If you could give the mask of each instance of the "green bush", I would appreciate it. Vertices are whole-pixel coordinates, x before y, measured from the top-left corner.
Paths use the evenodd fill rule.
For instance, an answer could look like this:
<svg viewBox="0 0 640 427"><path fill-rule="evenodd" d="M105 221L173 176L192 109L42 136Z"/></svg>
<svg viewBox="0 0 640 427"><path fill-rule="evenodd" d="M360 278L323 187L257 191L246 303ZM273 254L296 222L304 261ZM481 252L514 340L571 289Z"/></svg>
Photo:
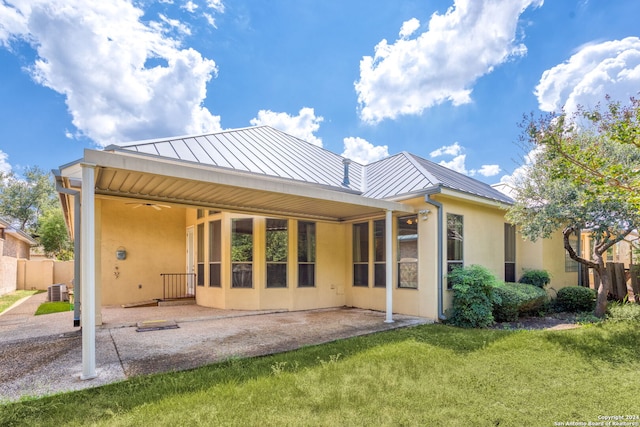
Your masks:
<svg viewBox="0 0 640 427"><path fill-rule="evenodd" d="M494 288L494 292L500 297L500 301L493 304L493 316L496 321L503 322L516 321L519 315L537 310L543 307L547 300L547 295L544 290L534 285L518 283L497 283Z"/></svg>
<svg viewBox="0 0 640 427"><path fill-rule="evenodd" d="M573 286L569 287L561 288L557 293L556 305L560 310L570 312L591 311L595 309L596 296L596 292L592 289L584 287Z"/></svg>
<svg viewBox="0 0 640 427"><path fill-rule="evenodd" d="M607 315L607 320L612 321L640 322L640 305L631 303L611 302L608 304Z"/></svg>
<svg viewBox="0 0 640 427"><path fill-rule="evenodd" d="M540 270L533 269L529 270L525 270L518 282L523 284L527 284L535 286L539 288L543 288L550 283L550 274L545 270Z"/></svg>
<svg viewBox="0 0 640 427"><path fill-rule="evenodd" d="M453 325L467 328L488 327L494 323L494 318L492 312L493 305L497 297L493 291L496 280L494 276L484 267L477 265L473 265L468 267L458 268L452 271L447 277L447 281L452 287L454 293L451 314L447 322Z"/></svg>

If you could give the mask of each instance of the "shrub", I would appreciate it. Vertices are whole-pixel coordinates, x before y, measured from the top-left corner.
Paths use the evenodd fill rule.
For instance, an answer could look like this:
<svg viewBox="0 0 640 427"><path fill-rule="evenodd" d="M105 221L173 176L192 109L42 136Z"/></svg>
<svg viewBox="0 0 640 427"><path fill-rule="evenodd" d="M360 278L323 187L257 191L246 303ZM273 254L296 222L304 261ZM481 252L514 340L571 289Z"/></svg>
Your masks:
<svg viewBox="0 0 640 427"><path fill-rule="evenodd" d="M539 288L543 288L550 283L550 274L545 270L540 270L533 269L529 270L525 270L518 282L523 284L527 284L535 286Z"/></svg>
<svg viewBox="0 0 640 427"><path fill-rule="evenodd" d="M493 291L496 280L494 276L484 267L477 265L473 265L468 267L457 268L450 273L447 278L449 284L451 284L454 293L452 310L448 322L453 325L467 328L486 327L494 323L492 308L495 298Z"/></svg>
<svg viewBox="0 0 640 427"><path fill-rule="evenodd" d="M595 309L596 292L592 289L584 287L573 286L569 287L561 288L557 293L556 303L558 308L563 311L572 312L591 311Z"/></svg>
<svg viewBox="0 0 640 427"><path fill-rule="evenodd" d="M607 319L610 321L629 321L640 322L640 305L631 303L612 302L608 304L607 315Z"/></svg>
<svg viewBox="0 0 640 427"><path fill-rule="evenodd" d="M515 283L499 283L495 285L494 292L500 297L500 301L493 304L493 315L495 320L500 322L513 321L517 320L519 315L537 310L543 307L547 300L547 294L543 289L529 284Z"/></svg>

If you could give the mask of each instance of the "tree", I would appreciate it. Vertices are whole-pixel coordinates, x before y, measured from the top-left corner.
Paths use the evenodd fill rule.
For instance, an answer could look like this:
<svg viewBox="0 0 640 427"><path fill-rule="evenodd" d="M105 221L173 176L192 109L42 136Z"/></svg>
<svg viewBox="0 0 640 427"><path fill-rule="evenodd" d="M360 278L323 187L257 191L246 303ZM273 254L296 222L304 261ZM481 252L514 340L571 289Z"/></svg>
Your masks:
<svg viewBox="0 0 640 427"><path fill-rule="evenodd" d="M598 107L592 110L581 110L571 116L564 113L548 115L537 119L532 116L524 120L522 141L531 150L532 163L525 168L526 172L515 183L515 203L506 214L510 221L520 226L523 235L532 240L547 237L558 230L562 230L565 248L572 259L594 270L601 282L598 292L595 314L600 317L606 313L607 297L611 284L604 255L608 249L621 240L640 225L640 143L640 103L633 99L629 106L624 107L607 99L607 108L603 111ZM570 237L582 230L590 231L594 240L593 251L590 259L579 255L570 243Z"/></svg>
<svg viewBox="0 0 640 427"><path fill-rule="evenodd" d="M68 235L62 211L58 205L45 211L40 217L38 223L38 230L39 240L47 256L53 257L59 260L69 260L73 259L73 246Z"/></svg>
<svg viewBox="0 0 640 427"><path fill-rule="evenodd" d="M36 166L27 168L23 180L12 173L0 175L0 215L14 222L14 225L22 231L34 233L37 227L38 219L42 212L55 204L55 189L48 176L43 170Z"/></svg>

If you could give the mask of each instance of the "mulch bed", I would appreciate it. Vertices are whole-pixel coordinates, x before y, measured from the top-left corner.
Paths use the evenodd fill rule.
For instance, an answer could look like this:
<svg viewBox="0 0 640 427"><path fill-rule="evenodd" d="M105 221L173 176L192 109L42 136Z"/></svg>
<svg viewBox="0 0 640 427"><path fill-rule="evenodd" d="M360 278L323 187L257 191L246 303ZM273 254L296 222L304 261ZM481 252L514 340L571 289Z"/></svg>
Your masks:
<svg viewBox="0 0 640 427"><path fill-rule="evenodd" d="M583 320L579 318L577 314L573 313L555 313L545 316L532 316L522 317L514 322L497 322L491 327L494 329L512 329L535 330L555 330L574 329L581 326L579 322Z"/></svg>

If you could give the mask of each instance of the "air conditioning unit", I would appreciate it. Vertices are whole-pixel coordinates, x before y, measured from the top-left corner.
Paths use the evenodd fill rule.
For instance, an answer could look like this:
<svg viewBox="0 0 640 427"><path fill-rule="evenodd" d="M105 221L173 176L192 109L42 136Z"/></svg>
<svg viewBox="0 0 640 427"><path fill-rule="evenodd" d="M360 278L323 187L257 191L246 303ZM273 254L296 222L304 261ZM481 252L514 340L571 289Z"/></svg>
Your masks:
<svg viewBox="0 0 640 427"><path fill-rule="evenodd" d="M51 302L56 302L67 301L69 300L68 291L66 285L62 284L56 284L48 287L48 293L47 300Z"/></svg>

